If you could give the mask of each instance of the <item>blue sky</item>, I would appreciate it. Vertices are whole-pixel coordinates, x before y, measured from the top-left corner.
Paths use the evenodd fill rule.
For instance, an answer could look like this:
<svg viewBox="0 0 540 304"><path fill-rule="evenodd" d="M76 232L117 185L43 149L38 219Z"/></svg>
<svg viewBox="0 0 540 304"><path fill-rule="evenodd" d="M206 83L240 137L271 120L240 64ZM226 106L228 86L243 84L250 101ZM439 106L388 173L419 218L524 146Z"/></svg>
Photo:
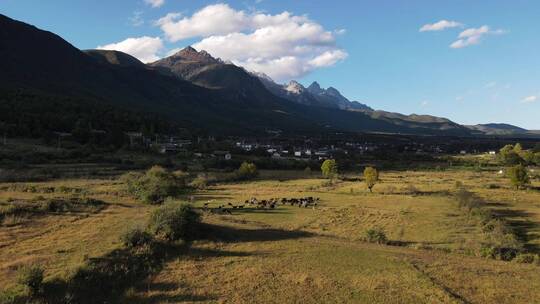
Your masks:
<svg viewBox="0 0 540 304"><path fill-rule="evenodd" d="M102 47L120 48L148 61L167 55L171 51L193 44L252 69L263 71L282 82L295 78L307 86L316 79L323 87L334 86L349 98L366 103L375 108L404 113L430 114L449 118L457 122L468 124L494 122L506 122L532 129L540 129L540 34L540 2L532 0L476 0L435 1L431 0L312 1L249 0L227 1L149 0L82 1L62 0L0 0L0 13L56 33L77 47L83 49ZM431 30L419 31L425 25ZM443 19L449 22L435 24Z"/></svg>

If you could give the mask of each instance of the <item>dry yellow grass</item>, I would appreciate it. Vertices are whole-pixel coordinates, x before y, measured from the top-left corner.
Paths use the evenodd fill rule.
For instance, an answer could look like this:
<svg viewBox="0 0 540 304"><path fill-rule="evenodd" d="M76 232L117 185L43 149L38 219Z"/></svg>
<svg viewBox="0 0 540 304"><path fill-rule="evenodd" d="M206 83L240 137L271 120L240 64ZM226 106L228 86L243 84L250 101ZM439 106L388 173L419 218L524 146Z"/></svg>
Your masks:
<svg viewBox="0 0 540 304"><path fill-rule="evenodd" d="M540 243L540 194L537 190L515 191L510 188L506 179L495 172L449 171L443 172L406 171L402 172L381 172L381 183L376 185L373 194L369 194L363 183L356 181L339 182L326 187L321 179L313 178L302 179L302 173L264 172L259 181L218 185L194 194L196 207L210 201L211 206L242 202L250 197L267 198L318 196L322 202L316 209L280 206L275 210L234 210L232 215L204 215L204 222L221 227L222 234L212 240L196 241L188 252L168 261L162 270L126 292L125 302L136 303L218 302L237 303L469 303L540 303L540 268L536 266L489 260L444 251L463 247L478 240L478 229L459 212L450 194L458 181L489 202L491 207L522 231L529 247L534 250ZM144 222L151 207L145 206L122 194L119 184L111 180L69 180L34 184L39 187L64 186L85 189L88 196L97 198L109 203L107 208L96 214L68 214L31 218L22 224L9 227L0 226L0 286L13 286L16 266L32 262L44 264L48 278L65 276L93 256L101 256L120 245L118 237L127 226ZM380 246L360 242L365 230L375 226L384 227L390 240L401 242L404 246ZM0 193L0 199L29 199L37 195L50 196L60 195L8 191ZM414 247L427 247L435 250L418 250ZM534 181L533 187L540 187L540 182ZM413 194L410 185L416 188Z"/></svg>

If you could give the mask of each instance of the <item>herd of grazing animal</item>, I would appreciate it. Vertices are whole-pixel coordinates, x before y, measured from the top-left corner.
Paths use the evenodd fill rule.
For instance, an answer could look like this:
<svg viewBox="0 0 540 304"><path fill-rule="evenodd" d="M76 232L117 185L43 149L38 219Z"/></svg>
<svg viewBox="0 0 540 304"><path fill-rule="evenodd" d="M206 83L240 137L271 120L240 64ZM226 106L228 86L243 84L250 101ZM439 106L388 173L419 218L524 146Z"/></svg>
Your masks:
<svg viewBox="0 0 540 304"><path fill-rule="evenodd" d="M243 204L234 204L232 203L222 204L217 207L210 207L210 204L212 201L207 202L203 204L203 211L212 213L223 214L232 214L231 209L243 209L249 207L260 209L276 209L279 204L284 205L297 206L300 208L308 208L310 207L314 209L317 207L320 201L320 198L309 197L297 198L284 198L280 199L276 198L272 198L267 200L260 200L254 197L245 200Z"/></svg>

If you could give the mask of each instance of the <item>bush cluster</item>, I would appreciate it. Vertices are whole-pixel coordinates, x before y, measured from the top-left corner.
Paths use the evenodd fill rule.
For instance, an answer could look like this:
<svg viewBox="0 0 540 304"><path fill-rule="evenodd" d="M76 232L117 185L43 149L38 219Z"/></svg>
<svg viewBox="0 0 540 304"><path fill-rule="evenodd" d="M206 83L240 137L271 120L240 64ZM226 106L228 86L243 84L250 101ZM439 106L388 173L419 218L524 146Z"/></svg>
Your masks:
<svg viewBox="0 0 540 304"><path fill-rule="evenodd" d="M523 244L517 238L514 232L504 220L496 217L490 210L486 208L484 202L472 193L463 188L457 189L456 198L459 208L467 213L469 217L475 219L482 232L482 240L478 254L483 257L503 260L508 261L512 260L523 251Z"/></svg>
<svg viewBox="0 0 540 304"><path fill-rule="evenodd" d="M127 230L121 237L123 248L116 249L102 257L91 259L66 280L59 279L43 282L43 270L38 266L32 265L21 268L18 282L28 290L28 295L23 295L15 289L0 293L0 303L30 303L34 300L45 303L118 303L121 296L126 289L150 274L160 270L165 257L172 250L179 250L178 244L172 243L177 240L189 241L195 238L200 218L190 205L181 203L167 202L162 206L158 207L152 214L146 228L137 227Z"/></svg>
<svg viewBox="0 0 540 304"><path fill-rule="evenodd" d="M188 241L194 239L197 231L197 225L200 220L199 214L194 211L189 204L180 204L172 202L168 202L152 212L148 226L150 232L157 237L168 241L183 240Z"/></svg>
<svg viewBox="0 0 540 304"><path fill-rule="evenodd" d="M388 240L385 231L380 227L373 227L375 228L368 229L365 233L365 237L367 242L381 244L387 244Z"/></svg>
<svg viewBox="0 0 540 304"><path fill-rule="evenodd" d="M147 170L144 174L132 172L124 174L121 179L126 185L127 192L148 204L158 204L163 202L165 198L177 195L182 190L185 188L185 175L181 172L176 172L172 173L159 166L155 166Z"/></svg>
<svg viewBox="0 0 540 304"><path fill-rule="evenodd" d="M196 189L202 190L206 189L211 182L215 180L216 179L209 176L206 174L199 174L197 177L190 182L189 186Z"/></svg>
<svg viewBox="0 0 540 304"><path fill-rule="evenodd" d="M139 227L135 227L128 230L120 237L124 246L129 249L133 249L145 246L148 246L152 244L154 240L152 235L146 231Z"/></svg>
<svg viewBox="0 0 540 304"><path fill-rule="evenodd" d="M540 165L540 153L536 147L530 150L526 150L522 148L521 144L518 143L514 145L507 145L500 149L497 157L500 163L504 165L510 166L523 165Z"/></svg>
<svg viewBox="0 0 540 304"><path fill-rule="evenodd" d="M18 283L26 287L28 290L31 297L36 297L41 291L43 286L44 270L40 266L36 265L30 265L20 268L18 274Z"/></svg>

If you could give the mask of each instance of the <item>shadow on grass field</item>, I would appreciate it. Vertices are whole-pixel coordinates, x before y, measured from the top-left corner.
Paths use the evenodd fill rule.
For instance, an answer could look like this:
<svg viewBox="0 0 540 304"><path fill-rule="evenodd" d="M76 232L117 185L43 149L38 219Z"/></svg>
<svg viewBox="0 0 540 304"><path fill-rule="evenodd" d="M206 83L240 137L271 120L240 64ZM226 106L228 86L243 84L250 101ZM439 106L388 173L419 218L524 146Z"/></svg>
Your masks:
<svg viewBox="0 0 540 304"><path fill-rule="evenodd" d="M226 226L220 226L212 224L203 224L201 228L201 238L217 242L235 243L242 242L265 242L285 240L291 240L315 236L315 234L299 230L292 230L292 231L280 229L270 229L266 228L258 229L249 229Z"/></svg>
<svg viewBox="0 0 540 304"><path fill-rule="evenodd" d="M174 292L180 287L176 284L166 283L150 283L144 287L145 289L154 293L154 294L147 296L130 295L125 297L126 303L150 304L157 303L169 303L192 302L213 302L218 300L220 298L218 296L206 295L200 295L182 294L170 295L166 293L170 292Z"/></svg>
<svg viewBox="0 0 540 304"><path fill-rule="evenodd" d="M540 228L540 224L533 221L535 214L526 210L512 209L507 208L501 209L492 208L491 210L496 218L503 218L513 231L517 238L525 244L524 247L529 251L535 253L540 253L540 245L534 241L540 239L540 234L533 232ZM509 205L505 203L495 203L498 207L509 206ZM490 203L488 206L494 205L494 203Z"/></svg>
<svg viewBox="0 0 540 304"><path fill-rule="evenodd" d="M175 243L171 244L157 241L145 247L132 249L124 248L116 249L103 256L89 259L87 263L67 279L55 279L45 282L41 299L46 303L121 303L142 301L143 299L132 298L126 290L139 286L146 279L152 275L160 272L165 264L178 259L206 259L230 257L246 257L260 254L259 253L205 248L199 248L190 243ZM199 241L208 241L224 243L255 242L267 242L296 239L310 237L311 233L299 231L289 231L278 229L248 229L210 224L201 224L199 237ZM145 298L143 303L157 303L171 301L211 301L212 297L203 297L185 294L168 297L163 295ZM164 286L154 286L154 289L166 288L177 289L181 287L170 284ZM25 303L28 299L21 297L12 303Z"/></svg>

